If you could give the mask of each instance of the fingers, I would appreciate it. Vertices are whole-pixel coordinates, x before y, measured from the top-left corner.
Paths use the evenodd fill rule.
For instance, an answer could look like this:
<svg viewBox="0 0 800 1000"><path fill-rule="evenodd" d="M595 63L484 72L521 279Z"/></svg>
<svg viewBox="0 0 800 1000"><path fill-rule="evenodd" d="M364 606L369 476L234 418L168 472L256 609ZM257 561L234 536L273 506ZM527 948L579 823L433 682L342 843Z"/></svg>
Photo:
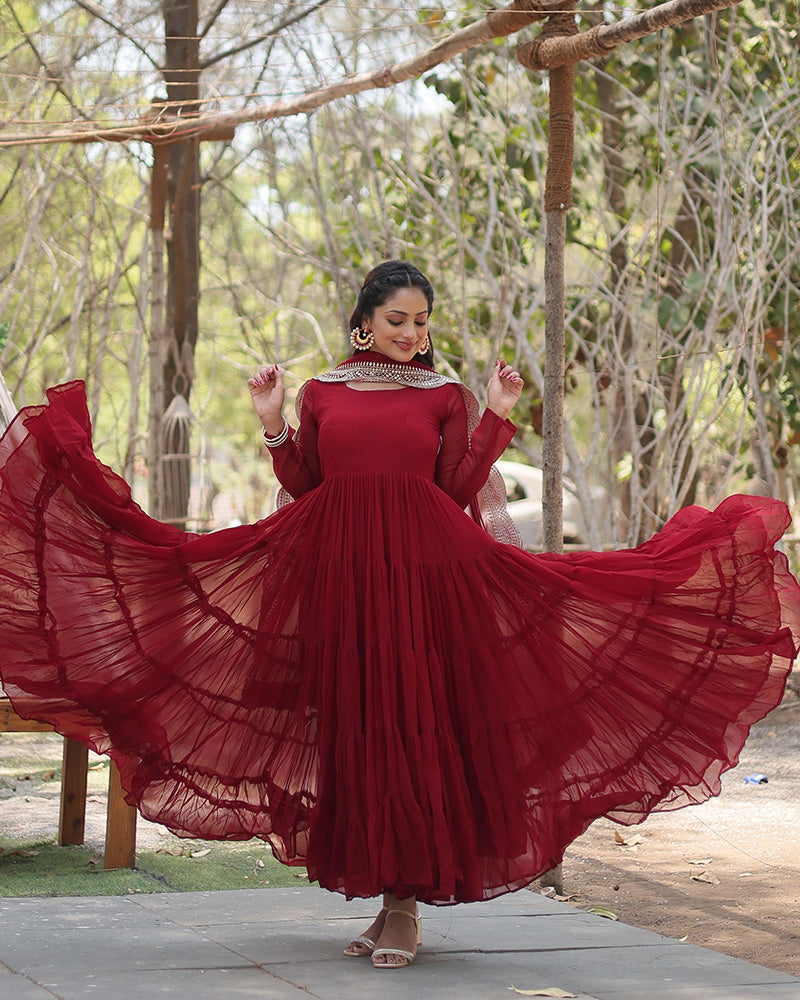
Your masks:
<svg viewBox="0 0 800 1000"><path fill-rule="evenodd" d="M511 366L507 364L503 358L499 358L495 363L495 371L499 378L517 387L522 387L524 382L518 371L514 370Z"/></svg>
<svg viewBox="0 0 800 1000"><path fill-rule="evenodd" d="M277 386L282 383L282 376L277 364L261 366L247 381L251 390Z"/></svg>

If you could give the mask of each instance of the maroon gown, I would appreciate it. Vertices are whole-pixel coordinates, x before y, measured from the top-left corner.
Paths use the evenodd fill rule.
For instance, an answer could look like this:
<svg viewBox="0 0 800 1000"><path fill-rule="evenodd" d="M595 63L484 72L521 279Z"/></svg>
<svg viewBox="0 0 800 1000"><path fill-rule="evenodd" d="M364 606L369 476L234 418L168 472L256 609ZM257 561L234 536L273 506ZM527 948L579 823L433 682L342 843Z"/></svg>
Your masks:
<svg viewBox="0 0 800 1000"><path fill-rule="evenodd" d="M567 845L600 815L633 824L655 809L675 808L718 793L721 773L735 763L750 726L779 702L795 649L800 591L775 543L789 523L785 505L762 497L732 496L713 512L694 507L680 511L655 537L635 550L536 556L495 540L463 511L513 434L514 425L487 411L470 440L464 398L458 385L359 392L345 384L312 380L305 393L300 436L274 450L276 473L296 500L258 523L197 536L154 521L133 502L127 485L94 457L82 382L51 389L48 405L23 409L0 445L0 672L18 713L44 720L117 761L130 802L180 835L234 840L261 836L282 862L307 865L310 879L353 898L388 890L436 904L480 900L523 887L560 860Z"/></svg>

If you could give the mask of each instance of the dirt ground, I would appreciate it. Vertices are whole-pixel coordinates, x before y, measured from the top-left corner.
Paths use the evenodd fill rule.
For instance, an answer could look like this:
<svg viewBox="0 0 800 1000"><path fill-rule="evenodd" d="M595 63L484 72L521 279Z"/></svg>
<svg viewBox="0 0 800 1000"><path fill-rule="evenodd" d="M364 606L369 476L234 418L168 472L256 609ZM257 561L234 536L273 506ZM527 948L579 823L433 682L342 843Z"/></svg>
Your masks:
<svg viewBox="0 0 800 1000"><path fill-rule="evenodd" d="M700 806L652 816L638 827L623 828L604 820L594 824L567 852L563 868L565 897L570 904L584 910L599 906L615 914L622 921L800 976L800 804L800 697L789 695L784 705L755 727L742 754L740 765L724 777L722 795ZM18 734L13 742L0 739L0 836L4 844L53 839L58 812L57 764L61 746L55 734ZM86 844L94 850L103 851L107 770L101 758L94 758L87 812ZM139 850L167 850L184 844L161 827L139 819L137 839ZM743 778L756 772L767 775L767 784L749 784ZM32 754L42 774L31 768ZM629 843L619 843L615 832Z"/></svg>
<svg viewBox="0 0 800 1000"><path fill-rule="evenodd" d="M703 804L669 813L655 814L637 827L622 827L605 820L596 822L567 852L563 868L565 895L577 894L569 903L586 910L596 905L612 911L624 922L697 944L795 975L800 973L800 700L789 695L784 704L753 729L736 768L724 776L722 795ZM744 777L758 773L766 775L769 783L749 784ZM618 843L615 831L631 844Z"/></svg>

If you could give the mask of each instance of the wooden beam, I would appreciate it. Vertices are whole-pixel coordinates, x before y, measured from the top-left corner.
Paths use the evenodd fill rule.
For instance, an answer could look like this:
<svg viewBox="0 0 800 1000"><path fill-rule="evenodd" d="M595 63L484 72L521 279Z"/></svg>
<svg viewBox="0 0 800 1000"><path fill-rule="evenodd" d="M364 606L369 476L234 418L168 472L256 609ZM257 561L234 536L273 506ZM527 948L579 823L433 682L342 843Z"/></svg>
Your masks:
<svg viewBox="0 0 800 1000"><path fill-rule="evenodd" d="M530 70L543 71L604 55L622 44L710 13L735 6L741 0L671 0L665 3L615 23L602 23L583 33L567 37L541 37L518 47L517 57L521 64Z"/></svg>
<svg viewBox="0 0 800 1000"><path fill-rule="evenodd" d="M507 7L491 11L482 19L449 35L431 47L403 61L363 73L353 75L292 100L256 106L229 114L203 115L129 121L106 126L91 122L78 122L37 134L21 133L0 134L0 147L61 142L131 141L173 143L196 137L203 139L224 136L238 125L307 113L340 98L369 90L386 88L420 76L434 67L478 45L496 38L508 36L562 8L562 0L513 0Z"/></svg>
<svg viewBox="0 0 800 1000"><path fill-rule="evenodd" d="M53 727L48 724L39 722L35 720L25 720L18 716L11 706L9 702L4 700L0 702L0 732L49 732L53 731Z"/></svg>

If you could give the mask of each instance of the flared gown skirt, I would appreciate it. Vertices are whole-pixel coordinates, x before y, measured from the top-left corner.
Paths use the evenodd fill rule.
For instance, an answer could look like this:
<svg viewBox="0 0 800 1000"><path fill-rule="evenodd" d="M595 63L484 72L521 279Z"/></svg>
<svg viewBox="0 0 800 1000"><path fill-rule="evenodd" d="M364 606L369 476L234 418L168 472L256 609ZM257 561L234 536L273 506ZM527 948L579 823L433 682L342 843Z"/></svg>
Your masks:
<svg viewBox="0 0 800 1000"><path fill-rule="evenodd" d="M20 714L41 719L116 760L130 801L147 817L185 836L234 840L261 836L284 863L307 865L310 880L354 898L391 891L437 904L479 900L520 888L557 863L570 842L600 815L633 824L652 811L698 802L719 791L721 772L734 765L750 726L779 702L800 631L798 587L775 543L787 526L786 508L770 499L734 495L713 512L687 507L639 549L538 556L495 542L430 480L402 472L337 474L262 522L195 536L151 520L133 502L126 484L95 459L78 401L67 386L24 428L15 423L0 453L0 668L3 684Z"/></svg>

